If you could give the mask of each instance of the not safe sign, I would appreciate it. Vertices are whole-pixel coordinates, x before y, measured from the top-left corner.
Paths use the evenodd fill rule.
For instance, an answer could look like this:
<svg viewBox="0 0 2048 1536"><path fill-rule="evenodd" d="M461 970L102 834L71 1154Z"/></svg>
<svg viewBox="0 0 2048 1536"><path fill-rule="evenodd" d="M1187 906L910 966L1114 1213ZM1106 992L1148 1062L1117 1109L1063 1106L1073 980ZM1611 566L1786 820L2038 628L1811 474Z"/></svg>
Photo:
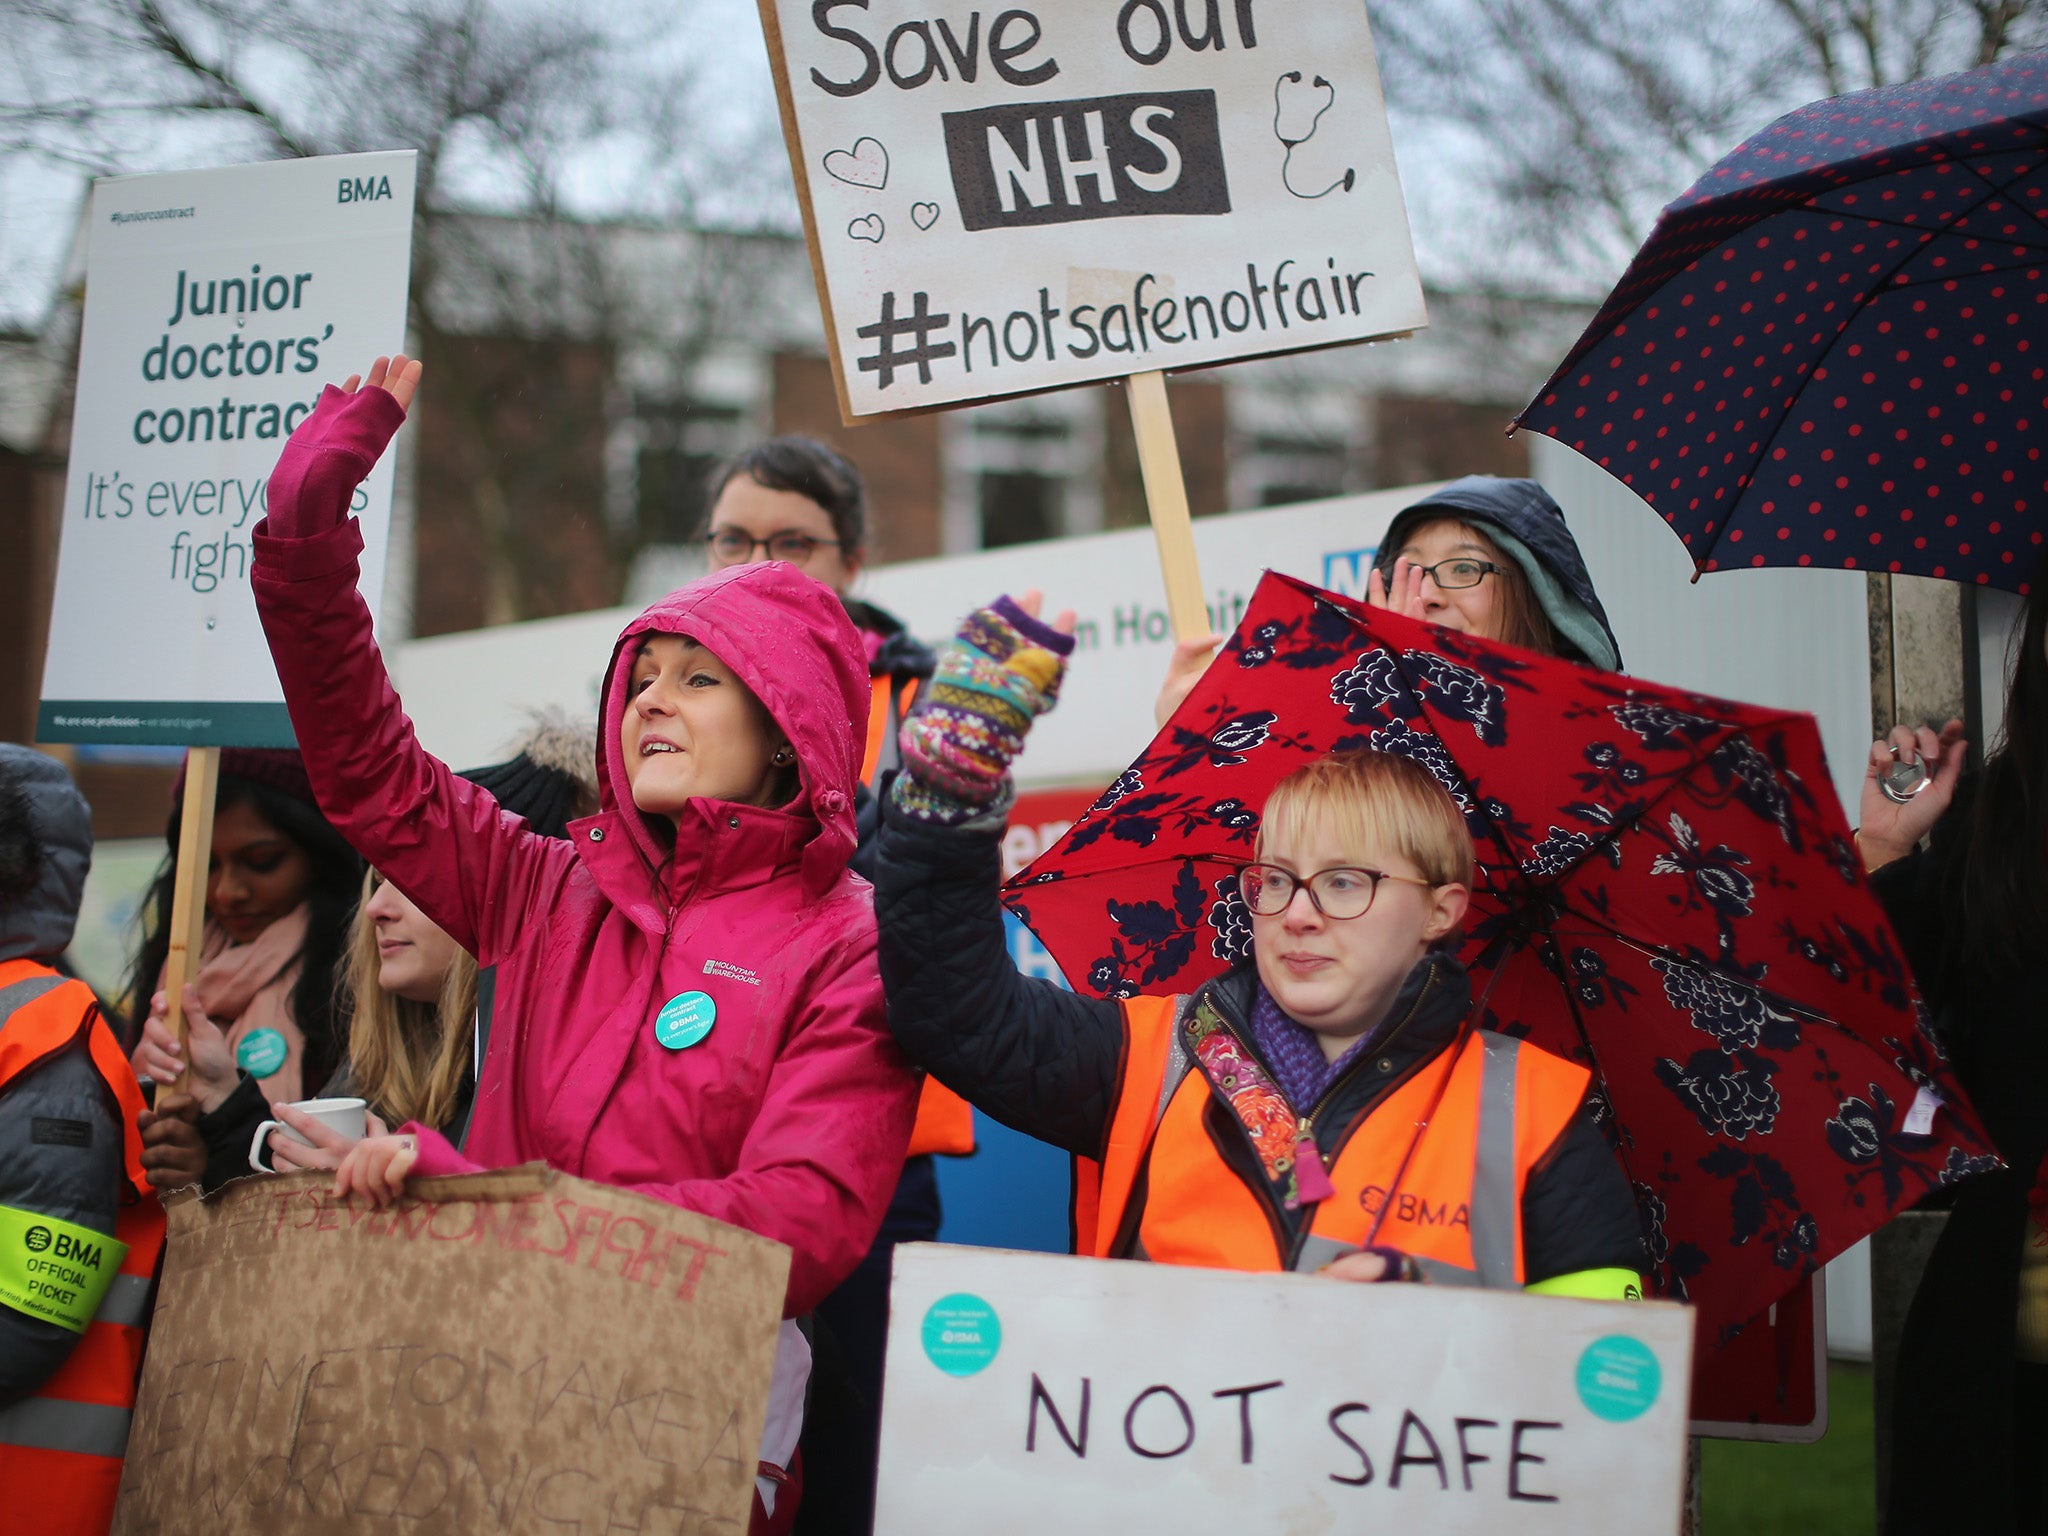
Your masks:
<svg viewBox="0 0 2048 1536"><path fill-rule="evenodd" d="M1122 376L1404 334L1426 318L1363 1L1285 6L1274 0L1045 0L1027 7L941 7L924 0L760 0L844 413L851 420Z"/></svg>
<svg viewBox="0 0 2048 1536"><path fill-rule="evenodd" d="M1680 1528L1693 1313L1673 1303L1597 1302L1426 1285L1361 1285L1309 1276L1261 1275L918 1244L895 1250L875 1532L880 1536L951 1532L1207 1536L1388 1530L1416 1536L1513 1531L1519 1536L1647 1536Z"/></svg>

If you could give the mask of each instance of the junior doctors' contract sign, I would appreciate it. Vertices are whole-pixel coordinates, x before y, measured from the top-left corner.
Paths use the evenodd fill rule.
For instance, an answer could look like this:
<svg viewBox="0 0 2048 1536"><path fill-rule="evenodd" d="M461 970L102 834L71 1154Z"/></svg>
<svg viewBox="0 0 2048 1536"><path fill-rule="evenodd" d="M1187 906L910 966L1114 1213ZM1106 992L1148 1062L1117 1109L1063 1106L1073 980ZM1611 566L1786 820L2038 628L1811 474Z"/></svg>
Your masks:
<svg viewBox="0 0 2048 1536"><path fill-rule="evenodd" d="M850 419L1410 332L1426 323L1363 0L1311 5L1265 0L1045 0L1024 7L935 7L899 0L760 0L845 415Z"/></svg>
<svg viewBox="0 0 2048 1536"><path fill-rule="evenodd" d="M877 1536L954 1532L1099 1536L1397 1532L1404 1536L1654 1536L1679 1529L1693 1318L1689 1309L1665 1302L1595 1302L1426 1285L1360 1285L1305 1276L1247 1274L916 1244L895 1251L876 1522Z"/></svg>
<svg viewBox="0 0 2048 1536"><path fill-rule="evenodd" d="M416 158L410 151L281 162L98 182L94 191L79 374L51 631L37 731L39 741L289 746L294 738L250 595L251 530L265 514L266 484L287 436L316 403L320 390L403 344ZM362 589L374 607L382 586L393 475L388 455L354 496L365 535Z"/></svg>

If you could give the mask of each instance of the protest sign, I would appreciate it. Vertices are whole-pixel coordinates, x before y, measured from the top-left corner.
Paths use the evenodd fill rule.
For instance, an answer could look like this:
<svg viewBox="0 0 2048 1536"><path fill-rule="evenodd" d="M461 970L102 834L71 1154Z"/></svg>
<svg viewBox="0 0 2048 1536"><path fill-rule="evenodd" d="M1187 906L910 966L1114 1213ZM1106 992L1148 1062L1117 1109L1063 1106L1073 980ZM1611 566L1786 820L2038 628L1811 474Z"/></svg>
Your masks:
<svg viewBox="0 0 2048 1536"><path fill-rule="evenodd" d="M135 1536L486 1530L643 1531L705 1536L746 1530L788 1267L784 1246L665 1203L531 1167L416 1183L385 1213L333 1200L327 1175L236 1181L214 1200L168 1199L169 1245L113 1531Z"/></svg>
<svg viewBox="0 0 2048 1536"><path fill-rule="evenodd" d="M39 741L289 746L294 739L249 591L250 532L265 513L266 484L287 436L316 403L320 389L404 345L416 155L410 151L279 162L97 182L93 192L86 292L56 587L37 732ZM374 609L381 592L393 473L388 456L353 498L365 539L362 590Z"/></svg>
<svg viewBox="0 0 2048 1536"><path fill-rule="evenodd" d="M1592 1302L1429 1285L1360 1285L1324 1279L913 1245L896 1249L884 1400L876 1536L927 1532L1212 1533L1398 1530L1410 1536L1513 1531L1519 1536L1642 1536L1679 1529L1693 1314L1677 1304Z"/></svg>
<svg viewBox="0 0 2048 1536"><path fill-rule="evenodd" d="M1268 0L1043 0L1015 9L936 8L901 0L759 0L844 413L847 420L1410 332L1426 322L1364 3L1280 6Z"/></svg>

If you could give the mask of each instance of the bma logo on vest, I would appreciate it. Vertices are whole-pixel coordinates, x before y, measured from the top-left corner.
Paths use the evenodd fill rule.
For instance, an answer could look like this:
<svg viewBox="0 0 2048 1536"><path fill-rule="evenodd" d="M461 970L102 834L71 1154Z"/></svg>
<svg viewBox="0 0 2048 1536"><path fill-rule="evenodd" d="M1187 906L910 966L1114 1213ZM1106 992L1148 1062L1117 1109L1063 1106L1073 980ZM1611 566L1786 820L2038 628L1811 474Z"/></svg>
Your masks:
<svg viewBox="0 0 2048 1536"><path fill-rule="evenodd" d="M31 1252L40 1253L54 1249L53 1258L86 1266L96 1270L101 1266L102 1249L99 1244L87 1243L68 1234L52 1234L49 1228L39 1224L29 1228L24 1235L24 1245Z"/></svg>
<svg viewBox="0 0 2048 1536"><path fill-rule="evenodd" d="M1453 1208L1449 1201L1433 1201L1404 1190L1397 1196L1392 1214L1396 1220L1417 1226L1463 1227L1470 1231L1469 1204L1460 1203ZM1368 1214L1378 1215L1385 1201L1387 1192L1382 1186L1368 1186L1360 1191L1359 1203Z"/></svg>
<svg viewBox="0 0 2048 1536"><path fill-rule="evenodd" d="M391 199L393 195L389 183L389 179L386 175L372 178L341 178L338 183L337 203L363 202Z"/></svg>

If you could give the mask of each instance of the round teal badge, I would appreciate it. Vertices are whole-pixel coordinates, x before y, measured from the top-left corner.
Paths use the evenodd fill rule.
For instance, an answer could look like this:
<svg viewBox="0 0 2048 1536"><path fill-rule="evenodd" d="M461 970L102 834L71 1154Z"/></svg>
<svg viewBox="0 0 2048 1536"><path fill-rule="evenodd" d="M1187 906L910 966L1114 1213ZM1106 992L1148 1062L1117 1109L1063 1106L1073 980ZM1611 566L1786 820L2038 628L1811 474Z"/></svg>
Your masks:
<svg viewBox="0 0 2048 1536"><path fill-rule="evenodd" d="M701 990L677 995L665 1004L655 1019L654 1031L659 1044L671 1050L681 1050L695 1045L704 1039L713 1027L717 1010L715 1001Z"/></svg>
<svg viewBox="0 0 2048 1536"><path fill-rule="evenodd" d="M1587 1408L1600 1419L1618 1423L1636 1419L1656 1402L1661 1386L1661 1369L1652 1351L1636 1338L1612 1334L1590 1344L1579 1359L1576 1381L1578 1394Z"/></svg>
<svg viewBox="0 0 2048 1536"><path fill-rule="evenodd" d="M993 1361L1001 1345L1001 1325L993 1308L981 1298L969 1293L955 1293L939 1299L927 1310L922 1327L922 1345L929 1359L940 1371L963 1378L980 1372Z"/></svg>
<svg viewBox="0 0 2048 1536"><path fill-rule="evenodd" d="M237 1045L235 1055L237 1066L255 1078L272 1076L283 1067L288 1057L287 1041L279 1031L266 1027L251 1031Z"/></svg>

